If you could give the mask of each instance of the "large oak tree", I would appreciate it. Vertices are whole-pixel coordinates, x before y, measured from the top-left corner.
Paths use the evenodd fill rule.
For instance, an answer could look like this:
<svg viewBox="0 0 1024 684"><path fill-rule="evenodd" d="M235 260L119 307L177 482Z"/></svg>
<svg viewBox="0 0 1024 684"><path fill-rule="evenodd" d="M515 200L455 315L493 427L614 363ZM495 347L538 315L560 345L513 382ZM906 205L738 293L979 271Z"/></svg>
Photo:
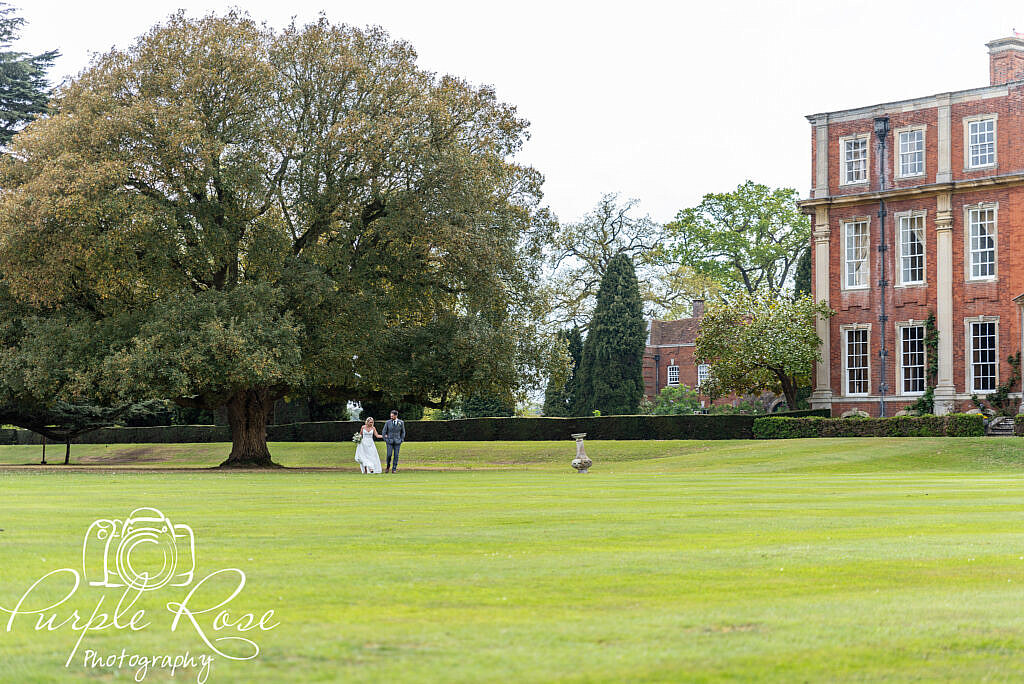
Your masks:
<svg viewBox="0 0 1024 684"><path fill-rule="evenodd" d="M530 235L546 217L539 204L541 176L511 160L526 137L527 124L488 87L474 87L454 77L438 77L417 67L414 49L374 28L364 30L321 20L275 32L238 12L195 19L177 14L138 39L132 48L105 53L54 97L50 115L15 136L4 172L0 225L0 256L6 288L31 311L23 319L18 343L3 350L14 376L0 381L30 384L37 397L89 397L112 403L165 397L187 407L226 407L234 444L225 466L272 466L264 435L268 411L276 398L297 392L437 404L449 393L521 386L541 354L530 325L540 317L535 298L538 258Z"/></svg>

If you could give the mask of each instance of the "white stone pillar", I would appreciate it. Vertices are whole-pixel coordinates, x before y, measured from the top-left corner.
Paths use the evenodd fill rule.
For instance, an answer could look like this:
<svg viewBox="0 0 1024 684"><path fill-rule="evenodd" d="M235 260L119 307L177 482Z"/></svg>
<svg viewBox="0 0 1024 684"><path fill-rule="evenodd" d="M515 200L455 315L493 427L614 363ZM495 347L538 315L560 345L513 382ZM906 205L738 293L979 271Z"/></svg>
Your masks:
<svg viewBox="0 0 1024 684"><path fill-rule="evenodd" d="M828 197L829 193L829 184L828 169L829 151L828 118L826 114L813 122L815 134L815 157L814 186L812 190L812 198Z"/></svg>
<svg viewBox="0 0 1024 684"><path fill-rule="evenodd" d="M951 111L949 95L937 97L938 104L937 111L937 156L936 183L947 183L952 181L951 150Z"/></svg>
<svg viewBox="0 0 1024 684"><path fill-rule="evenodd" d="M827 207L815 207L815 223L813 232L814 268L813 296L817 302L829 303L830 273L830 238L829 211ZM831 370L830 320L818 317L816 321L816 332L822 343L820 349L821 361L815 364L815 388L808 400L813 409L832 408Z"/></svg>
<svg viewBox="0 0 1024 684"><path fill-rule="evenodd" d="M953 411L955 406L955 387L953 377L953 297L952 293L953 265L953 217L951 207L951 192L937 195L936 230L936 320L938 336L938 370L937 381L934 393L936 414L942 415Z"/></svg>

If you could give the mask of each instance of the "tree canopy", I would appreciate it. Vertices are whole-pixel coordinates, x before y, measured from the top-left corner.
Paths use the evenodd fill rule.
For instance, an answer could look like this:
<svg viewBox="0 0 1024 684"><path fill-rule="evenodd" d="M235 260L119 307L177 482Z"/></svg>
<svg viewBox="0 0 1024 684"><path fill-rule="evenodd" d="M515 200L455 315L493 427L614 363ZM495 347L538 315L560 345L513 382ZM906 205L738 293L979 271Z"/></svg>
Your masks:
<svg viewBox="0 0 1024 684"><path fill-rule="evenodd" d="M33 55L11 49L25 23L24 18L17 16L15 8L6 3L0 3L0 146L6 146L17 131L46 111L51 92L46 73L60 54L56 49Z"/></svg>
<svg viewBox="0 0 1024 684"><path fill-rule="evenodd" d="M796 204L798 193L790 188L774 189L748 180L732 192L707 194L697 206L680 211L673 222L667 224L668 239L665 250L668 258L730 288L739 288L751 293L764 290L776 295L792 287L797 262L809 243L811 230L809 219L801 214Z"/></svg>
<svg viewBox="0 0 1024 684"><path fill-rule="evenodd" d="M624 254L619 254L610 260L599 289L594 313L583 348L576 384L577 391L573 404L577 415L587 415L597 410L606 415L627 415L636 413L643 394L642 364L647 334L636 273L630 258Z"/></svg>
<svg viewBox="0 0 1024 684"><path fill-rule="evenodd" d="M580 366L583 344L582 336L579 328L574 327L570 330L560 331L559 336L560 342L564 344L570 366L565 377L558 377L554 375L548 379L542 411L544 416L563 417L575 415L574 399L578 391L579 376L577 372Z"/></svg>
<svg viewBox="0 0 1024 684"><path fill-rule="evenodd" d="M794 279L794 294L798 296L811 294L812 290L812 277L811 254L811 249L807 248L802 253L797 264Z"/></svg>
<svg viewBox="0 0 1024 684"><path fill-rule="evenodd" d="M109 402L165 398L200 409L226 406L234 442L227 465L271 465L263 427L274 399L297 392L438 405L448 394L539 383L542 337L536 334L538 254L533 230L548 219L540 204L540 174L512 161L527 135L527 123L491 89L419 69L413 48L375 28L365 30L320 20L275 32L237 11L195 19L177 13L127 48L102 55L54 96L51 113L15 136L3 173L5 192L0 209L0 253L4 284L19 303L29 307L18 348L4 351L13 370L1 382L29 382L38 397L94 397Z"/></svg>
<svg viewBox="0 0 1024 684"><path fill-rule="evenodd" d="M543 229L543 242L546 246L547 285L544 294L550 306L550 320L556 324L566 324L586 330L592 316L600 283L611 260L618 255L626 255L631 259L639 276L641 296L648 316L679 315L689 311L690 301L695 298L704 298L718 289L717 284L685 265L671 262L662 246L666 239L665 226L637 213L637 199L623 200L616 194L605 194L593 209L581 221L574 223L547 222Z"/></svg>
<svg viewBox="0 0 1024 684"><path fill-rule="evenodd" d="M767 291L752 293L740 292L710 302L701 324L695 351L697 361L710 364L711 376L701 387L702 392L714 397L730 393L742 394L771 391L785 396L789 407L796 408L798 387L809 384L814 362L820 360L819 346L822 342L815 331L816 316L830 317L834 313L826 305L814 302L808 294L797 298L777 297Z"/></svg>

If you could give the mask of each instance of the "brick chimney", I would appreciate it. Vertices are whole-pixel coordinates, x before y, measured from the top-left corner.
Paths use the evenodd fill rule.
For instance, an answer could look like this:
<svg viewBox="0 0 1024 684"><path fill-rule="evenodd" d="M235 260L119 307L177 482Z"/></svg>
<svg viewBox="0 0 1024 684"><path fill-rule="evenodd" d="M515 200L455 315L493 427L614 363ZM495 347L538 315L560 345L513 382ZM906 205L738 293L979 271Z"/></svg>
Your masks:
<svg viewBox="0 0 1024 684"><path fill-rule="evenodd" d="M1013 36L995 40L986 44L989 50L990 60L990 85L994 86L1024 79L1024 35L1014 32Z"/></svg>
<svg viewBox="0 0 1024 684"><path fill-rule="evenodd" d="M705 303L703 299L696 299L692 301L692 318L702 318L705 312Z"/></svg>

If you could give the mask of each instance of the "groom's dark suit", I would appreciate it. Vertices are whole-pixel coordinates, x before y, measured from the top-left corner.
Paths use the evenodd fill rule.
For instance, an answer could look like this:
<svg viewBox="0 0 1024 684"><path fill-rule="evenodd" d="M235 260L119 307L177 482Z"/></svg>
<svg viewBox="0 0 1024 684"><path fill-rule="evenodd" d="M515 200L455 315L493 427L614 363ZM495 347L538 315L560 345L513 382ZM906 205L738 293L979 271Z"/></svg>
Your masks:
<svg viewBox="0 0 1024 684"><path fill-rule="evenodd" d="M397 468L400 448L405 438L405 429L404 422L397 418L388 420L385 424L381 434L387 446L387 464L385 471L396 472Z"/></svg>

